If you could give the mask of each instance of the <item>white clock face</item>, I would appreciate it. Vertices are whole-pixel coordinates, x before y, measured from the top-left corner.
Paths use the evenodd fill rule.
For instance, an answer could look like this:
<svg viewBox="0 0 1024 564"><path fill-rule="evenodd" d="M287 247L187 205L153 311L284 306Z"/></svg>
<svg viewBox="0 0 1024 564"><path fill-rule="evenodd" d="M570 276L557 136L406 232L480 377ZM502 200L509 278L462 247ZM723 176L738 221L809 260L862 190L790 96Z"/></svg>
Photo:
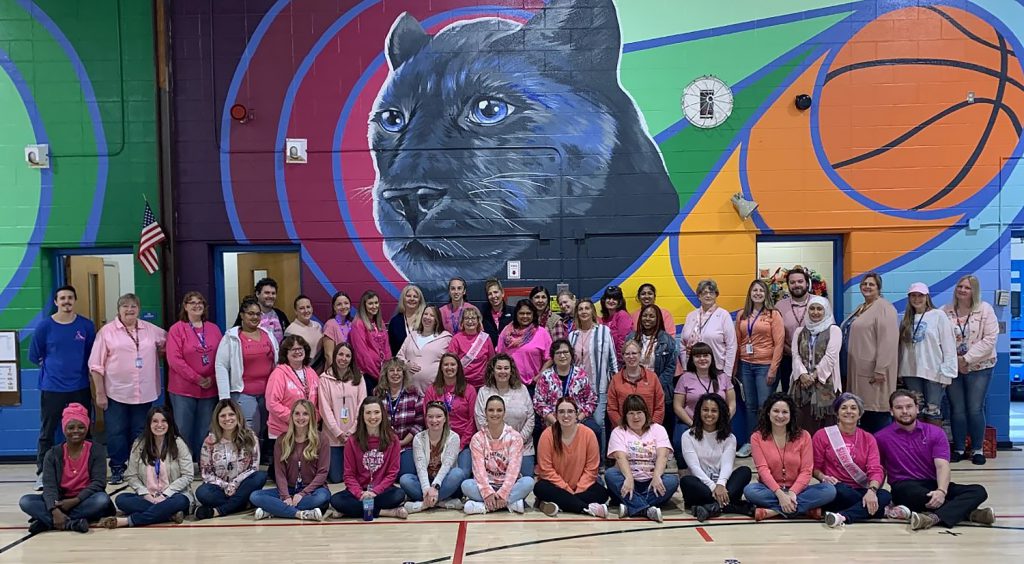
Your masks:
<svg viewBox="0 0 1024 564"><path fill-rule="evenodd" d="M681 105L683 112L688 121L699 128L713 128L724 122L729 116L733 108L733 96L730 87L716 77L710 76L704 76L694 80L684 88Z"/></svg>

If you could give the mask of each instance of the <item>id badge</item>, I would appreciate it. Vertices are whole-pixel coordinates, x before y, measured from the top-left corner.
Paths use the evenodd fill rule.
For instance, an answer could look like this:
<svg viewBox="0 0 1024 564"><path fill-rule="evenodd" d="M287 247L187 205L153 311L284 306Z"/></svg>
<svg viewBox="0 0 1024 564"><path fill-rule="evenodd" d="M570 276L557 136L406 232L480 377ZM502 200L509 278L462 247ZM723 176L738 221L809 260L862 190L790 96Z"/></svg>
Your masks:
<svg viewBox="0 0 1024 564"><path fill-rule="evenodd" d="M143 368L143 360L141 357L137 357L135 361L135 366L138 370L139 369Z"/></svg>
<svg viewBox="0 0 1024 564"><path fill-rule="evenodd" d="M350 415L349 414L349 408L343 406L340 410L339 414L342 424L348 424Z"/></svg>
<svg viewBox="0 0 1024 564"><path fill-rule="evenodd" d="M203 354L201 360L203 366L205 366L209 364L209 357L207 354Z"/></svg>
<svg viewBox="0 0 1024 564"><path fill-rule="evenodd" d="M965 356L968 351L968 346L966 343L962 343L958 345L957 350L957 355L960 356Z"/></svg>
<svg viewBox="0 0 1024 564"><path fill-rule="evenodd" d="M744 347L744 354L751 355L755 352L754 351L752 343L746 343Z"/></svg>

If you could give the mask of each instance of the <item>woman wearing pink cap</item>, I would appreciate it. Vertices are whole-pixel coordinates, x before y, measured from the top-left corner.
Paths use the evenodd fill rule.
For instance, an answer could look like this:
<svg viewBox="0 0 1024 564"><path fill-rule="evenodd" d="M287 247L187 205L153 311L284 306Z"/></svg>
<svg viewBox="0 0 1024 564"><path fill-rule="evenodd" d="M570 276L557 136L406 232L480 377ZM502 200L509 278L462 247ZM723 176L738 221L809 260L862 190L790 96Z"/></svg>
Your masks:
<svg viewBox="0 0 1024 564"><path fill-rule="evenodd" d="M27 494L19 500L20 509L30 516L29 530L31 534L52 530L71 530L84 533L89 531L89 522L115 514L115 507L106 492L106 452L105 448L86 439L90 421L88 412L84 406L78 403L71 403L62 412L62 427L67 442L52 447L45 455L42 467L43 494Z"/></svg>
<svg viewBox="0 0 1024 564"><path fill-rule="evenodd" d="M938 425L942 424L941 404L945 389L957 376L957 354L952 324L946 314L934 306L930 298L928 287L919 281L911 285L908 291L908 304L900 328L899 376L903 381L906 388L918 393L924 401L920 418L924 421Z"/></svg>

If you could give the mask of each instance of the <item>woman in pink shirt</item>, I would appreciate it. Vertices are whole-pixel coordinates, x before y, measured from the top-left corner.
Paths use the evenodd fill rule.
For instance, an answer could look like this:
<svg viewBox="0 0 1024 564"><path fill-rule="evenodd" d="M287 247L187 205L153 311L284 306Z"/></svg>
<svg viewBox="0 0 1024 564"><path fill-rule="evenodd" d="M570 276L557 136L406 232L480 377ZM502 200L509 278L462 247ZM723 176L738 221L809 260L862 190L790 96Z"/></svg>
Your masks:
<svg viewBox="0 0 1024 564"><path fill-rule="evenodd" d="M736 332L733 320L729 312L717 304L719 290L716 282L711 279L704 279L699 282L695 289L701 306L687 314L683 328L679 335L680 370L686 366L691 347L696 343L703 342L710 346L714 355L715 363L730 379L734 373L734 365L737 353Z"/></svg>
<svg viewBox="0 0 1024 564"><path fill-rule="evenodd" d="M209 430L213 410L218 400L215 369L215 355L222 336L221 330L207 319L207 301L201 293L192 291L184 295L178 321L168 330L167 343L167 383L170 403L174 411L181 435L192 453L198 453Z"/></svg>
<svg viewBox="0 0 1024 564"><path fill-rule="evenodd" d="M625 300L621 288L617 286L607 286L600 300L601 312L600 323L608 327L612 335L617 361L622 366L622 348L630 333L634 328L631 318L625 306Z"/></svg>
<svg viewBox="0 0 1024 564"><path fill-rule="evenodd" d="M787 518L803 515L815 520L821 520L821 507L832 501L836 495L836 488L830 483L809 484L814 463L811 436L801 429L797 419L795 401L786 393L774 393L767 398L758 418L755 432L750 438L754 460L758 474L758 481L744 487L744 495L755 507L754 521L761 521L780 515Z"/></svg>
<svg viewBox="0 0 1024 564"><path fill-rule="evenodd" d="M484 384L487 367L490 360L495 354L495 349L488 335L483 331L480 311L474 308L465 311L462 315L460 331L454 334L448 346L448 351L459 357L464 369L467 382L478 391Z"/></svg>
<svg viewBox="0 0 1024 564"><path fill-rule="evenodd" d="M752 434L756 426L759 410L768 396L775 389L777 382L777 372L784 348L785 330L782 315L775 311L771 295L766 284L760 280L754 280L750 285L743 310L737 316L735 328L738 351L735 373L740 379L746 411L747 430ZM737 452L738 457L750 456L751 445L745 444Z"/></svg>
<svg viewBox="0 0 1024 564"><path fill-rule="evenodd" d="M423 392L433 383L438 373L439 362L442 356L447 351L452 335L442 327L440 320L441 316L439 309L433 305L427 305L420 316L419 325L412 331L408 333L396 357L405 362L406 366L415 386Z"/></svg>
<svg viewBox="0 0 1024 564"><path fill-rule="evenodd" d="M477 390L467 382L463 369L458 357L451 353L445 353L441 359L439 369L433 384L425 390L425 404L434 401L444 402L448 412L451 429L457 433L460 438L460 448L457 465L468 476L472 471L472 462L469 444L477 429L474 413L477 397Z"/></svg>
<svg viewBox="0 0 1024 564"><path fill-rule="evenodd" d="M538 325L537 309L531 301L523 299L517 302L514 309L514 322L503 329L499 335L497 352L503 352L511 356L519 372L520 377L533 397L534 379L550 365L550 348L552 341L547 329Z"/></svg>
<svg viewBox="0 0 1024 564"><path fill-rule="evenodd" d="M891 493L880 488L885 480L878 447L875 438L857 425L863 411L863 401L852 393L843 393L834 401L833 408L838 420L838 425L822 428L815 433L812 440L814 459L813 476L823 483L832 484L836 491L836 498L824 507L826 525L833 528L863 520L883 517L891 501Z"/></svg>
<svg viewBox="0 0 1024 564"><path fill-rule="evenodd" d="M329 483L339 483L343 480L344 445L355 430L357 410L367 395L361 372L356 367L353 349L349 343L341 342L335 348L334 357L319 378L318 389L318 403L324 431L329 439L331 447L331 461L328 477Z"/></svg>
<svg viewBox="0 0 1024 564"><path fill-rule="evenodd" d="M351 300L347 293L339 291L332 296L332 307L333 317L326 322L323 327L324 338L323 345L325 363L329 364L334 355L334 350L338 343L348 342L353 320L353 311L351 305Z"/></svg>
<svg viewBox="0 0 1024 564"><path fill-rule="evenodd" d="M465 313L471 310L476 310L475 306L465 300L466 290L466 281L460 277L454 277L449 282L448 288L449 294L449 303L440 307L440 321L443 326L444 330L454 335L460 331Z"/></svg>
<svg viewBox="0 0 1024 564"><path fill-rule="evenodd" d="M317 405L318 377L310 365L310 346L303 337L296 335L288 335L282 342L277 366L271 374L268 383L266 393L266 403L269 415L268 422L268 435L270 439L276 439L286 431L293 406L298 400L305 400L315 407ZM315 408L312 415L314 426L318 419Z"/></svg>
<svg viewBox="0 0 1024 564"><path fill-rule="evenodd" d="M506 508L509 512L520 514L525 513L525 499L533 491L534 479L530 476L521 476L523 438L520 432L504 423L505 407L504 401L500 396L494 395L487 399L485 409L487 425L471 437L472 477L462 483L463 494L469 499L462 508L466 514L482 514Z"/></svg>
<svg viewBox="0 0 1024 564"><path fill-rule="evenodd" d="M111 474L110 484L123 483L132 441L143 431L148 411L159 394L160 381L159 358L165 349L167 334L163 329L139 318L140 304L137 295L129 293L120 297L117 303L118 313L117 318L103 326L98 332L88 362L95 391L95 407L104 411Z"/></svg>
<svg viewBox="0 0 1024 564"><path fill-rule="evenodd" d="M637 290L637 301L639 305L637 310L631 316L631 326L636 327L639 320L641 310L648 305L655 305L656 295L656 289L654 285L650 283L642 283ZM676 333L676 327L671 312L667 309L657 306L661 314L664 325L664 330L674 337Z"/></svg>
<svg viewBox="0 0 1024 564"><path fill-rule="evenodd" d="M381 368L385 360L391 357L391 353L388 330L382 318L380 298L375 292L367 290L361 297L358 313L349 336L349 342L353 345L353 349L356 354L357 366L365 376L368 395L373 393L381 372Z"/></svg>
<svg viewBox="0 0 1024 564"><path fill-rule="evenodd" d="M365 519L364 511L365 503L369 500L373 515L406 519L409 515L404 506L405 494L402 489L394 485L399 476L399 441L391 426L388 413L381 398L369 395L360 405L356 430L348 439L345 448L344 478L346 489L330 497L331 506L343 516L357 518L361 516Z"/></svg>

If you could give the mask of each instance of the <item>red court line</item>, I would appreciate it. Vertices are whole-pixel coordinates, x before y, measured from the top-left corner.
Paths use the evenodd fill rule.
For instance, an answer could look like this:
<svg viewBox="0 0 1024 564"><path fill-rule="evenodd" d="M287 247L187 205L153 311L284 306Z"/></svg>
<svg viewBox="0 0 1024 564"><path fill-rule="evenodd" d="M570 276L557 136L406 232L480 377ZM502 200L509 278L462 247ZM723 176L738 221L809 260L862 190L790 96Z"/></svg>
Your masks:
<svg viewBox="0 0 1024 564"><path fill-rule="evenodd" d="M706 542L715 542L711 536L704 527L696 527L695 530Z"/></svg>
<svg viewBox="0 0 1024 564"><path fill-rule="evenodd" d="M459 526L456 542L455 550L452 559L452 564L462 564L465 547L467 528L467 522L462 521Z"/></svg>

